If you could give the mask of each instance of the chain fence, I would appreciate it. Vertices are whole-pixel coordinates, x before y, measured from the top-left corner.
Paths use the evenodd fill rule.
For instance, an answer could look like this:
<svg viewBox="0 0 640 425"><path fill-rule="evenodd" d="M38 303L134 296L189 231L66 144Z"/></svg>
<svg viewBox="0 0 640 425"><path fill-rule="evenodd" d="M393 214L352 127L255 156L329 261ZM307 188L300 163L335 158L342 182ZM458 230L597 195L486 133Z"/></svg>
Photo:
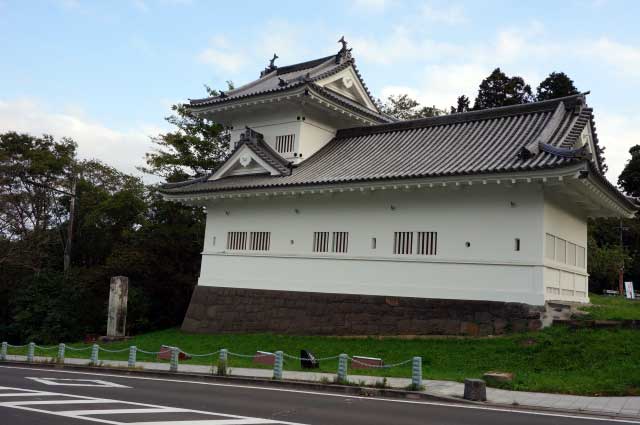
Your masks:
<svg viewBox="0 0 640 425"><path fill-rule="evenodd" d="M82 347L69 346L62 343L56 346L42 346L32 343L21 345L13 345L3 341L0 350L0 361L6 361L9 348L16 349L22 349L27 348L27 362L33 362L35 349L46 351L57 350L56 361L64 363L65 351L68 350L78 352L91 350L89 364L95 366L99 365L99 353L103 352L112 354L128 352L127 366L131 368L136 367L138 353L150 356L155 356L157 360L169 360L169 370L175 373L178 369L181 355L185 356L182 360L190 358L204 358L211 357L212 363L219 355L216 375L228 375L229 356L244 359L251 359L255 362L272 365L274 379L282 379L285 361L300 361L304 370L306 361L307 368L318 368L320 362L338 360L338 368L335 383L348 383L347 376L348 364L358 369L387 370L412 364L411 373L411 388L422 388L422 357L414 357L394 363L386 364L381 359L353 356L343 353L336 355L318 358L312 355L304 357L289 354L282 351L271 352L257 351L253 354L247 354L232 352L226 349L205 353L190 353L174 346L162 345L160 351L149 351L133 346L116 349L105 348L96 343L90 346Z"/></svg>

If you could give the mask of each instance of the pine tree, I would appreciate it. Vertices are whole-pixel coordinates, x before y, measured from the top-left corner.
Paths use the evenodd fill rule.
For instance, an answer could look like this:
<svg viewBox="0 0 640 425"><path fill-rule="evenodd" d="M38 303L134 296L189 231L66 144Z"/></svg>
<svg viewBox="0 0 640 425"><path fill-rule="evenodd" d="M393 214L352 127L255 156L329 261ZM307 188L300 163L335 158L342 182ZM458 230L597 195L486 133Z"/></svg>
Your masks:
<svg viewBox="0 0 640 425"><path fill-rule="evenodd" d="M531 87L526 83L522 77L516 76L510 77L505 74L500 68L496 68L490 75L481 82L473 109L476 110L527 103L531 102L533 99Z"/></svg>
<svg viewBox="0 0 640 425"><path fill-rule="evenodd" d="M540 101L547 100L578 94L579 90L575 86L573 80L567 76L564 72L552 72L549 76L540 83L536 90L537 95L535 100Z"/></svg>

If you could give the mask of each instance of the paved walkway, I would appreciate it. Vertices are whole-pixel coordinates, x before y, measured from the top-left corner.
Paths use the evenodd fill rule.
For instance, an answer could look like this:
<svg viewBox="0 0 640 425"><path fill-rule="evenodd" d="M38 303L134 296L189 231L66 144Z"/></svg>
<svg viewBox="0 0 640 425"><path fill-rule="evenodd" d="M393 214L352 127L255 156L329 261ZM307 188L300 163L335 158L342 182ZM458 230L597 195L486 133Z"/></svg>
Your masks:
<svg viewBox="0 0 640 425"><path fill-rule="evenodd" d="M640 397L596 397L515 391L487 388L487 402L492 404L561 410L638 418L640 420ZM463 396L464 384L450 381L424 380L425 393L432 395L459 398ZM335 374L328 373L310 372L284 371L283 378L287 380L314 381L326 380L331 381L335 378ZM231 367L229 375L244 377L264 378L272 379L272 369L239 368ZM211 366L179 364L179 372L211 374ZM146 362L137 362L136 367L146 370L158 370L167 371L169 367L168 363ZM363 382L367 385L372 385L381 381L382 377L351 375L349 380L355 383ZM392 388L403 389L410 385L410 378L387 378L387 384ZM122 368L127 368L127 361L100 360L100 365ZM64 364L77 365L88 365L88 359L66 358ZM6 360L26 361L26 356L8 355ZM51 362L54 358L37 356L33 358L37 362Z"/></svg>

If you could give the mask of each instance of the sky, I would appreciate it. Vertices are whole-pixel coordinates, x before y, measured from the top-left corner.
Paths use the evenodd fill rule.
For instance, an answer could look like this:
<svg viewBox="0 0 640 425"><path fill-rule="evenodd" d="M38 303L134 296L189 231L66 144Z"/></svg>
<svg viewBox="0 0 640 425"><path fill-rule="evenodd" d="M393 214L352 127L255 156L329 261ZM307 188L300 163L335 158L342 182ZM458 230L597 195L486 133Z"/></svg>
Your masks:
<svg viewBox="0 0 640 425"><path fill-rule="evenodd" d="M640 89L640 1L589 0L539 1L404 1L400 0L284 1L140 0L85 1L77 0L0 0L0 132L11 130L73 138L78 143L80 158L97 158L125 172L137 173L136 167L144 164L144 153L154 149L150 137L172 129L164 120L173 104L205 96L204 84L224 90L228 79L239 85L257 78L274 52L280 57L275 64L281 66L338 52L338 39L344 34L368 87L376 97L385 98L391 94L408 93L426 105L448 108L461 93L474 100L479 82L498 66L509 75L520 75L534 88L552 71L566 72L581 91L591 91L586 101L594 109L597 133L609 167L608 178L614 183L629 158L628 148L640 142L640 111L637 106Z"/></svg>

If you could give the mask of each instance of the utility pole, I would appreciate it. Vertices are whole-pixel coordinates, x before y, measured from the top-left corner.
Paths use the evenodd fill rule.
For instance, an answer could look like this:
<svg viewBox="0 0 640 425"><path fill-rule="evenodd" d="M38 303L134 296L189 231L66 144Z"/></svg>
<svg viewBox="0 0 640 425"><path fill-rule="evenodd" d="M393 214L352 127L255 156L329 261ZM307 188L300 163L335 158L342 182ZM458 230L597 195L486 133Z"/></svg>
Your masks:
<svg viewBox="0 0 640 425"><path fill-rule="evenodd" d="M624 277L624 260L622 260L620 264L619 273L619 294L624 297L624 283L623 285ZM623 231L622 218L620 218L619 221L619 241L622 254L624 252L623 239Z"/></svg>
<svg viewBox="0 0 640 425"><path fill-rule="evenodd" d="M64 250L63 269L66 274L70 266L72 246L74 226L75 216L76 198L76 194L77 178L74 171L74 174L72 180L71 194L70 199L70 210L69 221L67 229L67 238Z"/></svg>

